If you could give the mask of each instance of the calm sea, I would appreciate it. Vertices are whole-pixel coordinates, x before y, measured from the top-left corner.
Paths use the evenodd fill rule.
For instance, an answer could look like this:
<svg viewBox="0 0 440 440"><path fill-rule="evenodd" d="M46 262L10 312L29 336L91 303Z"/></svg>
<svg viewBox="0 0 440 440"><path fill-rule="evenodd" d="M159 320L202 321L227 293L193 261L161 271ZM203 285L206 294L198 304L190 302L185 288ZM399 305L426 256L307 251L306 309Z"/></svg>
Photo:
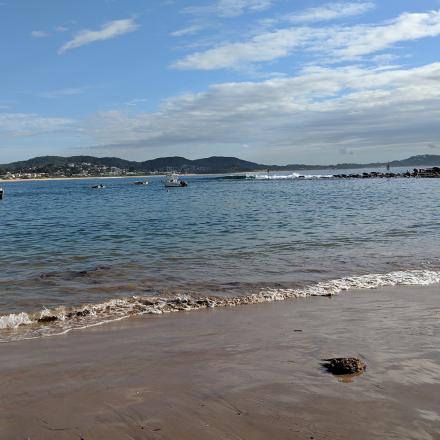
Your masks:
<svg viewBox="0 0 440 440"><path fill-rule="evenodd" d="M186 177L189 187L165 190L161 177L150 177L148 186L133 185L134 179L75 180L1 183L6 193L0 208L0 341L42 334L41 326L49 333L54 323L36 323L37 317L54 316L67 328L66 310L84 310L85 304L101 304L118 298L147 297L176 298L185 295L195 298L210 296L240 296L286 289L298 289L327 281L374 274L407 273L420 276L422 284L434 279L440 268L440 179L356 179L352 180L275 178L269 179L227 179L217 176ZM91 189L95 183L105 183L106 189ZM90 317L81 316L76 319L84 324ZM93 311L94 323L100 320ZM112 314L108 306L106 320ZM119 317L126 316L118 309Z"/></svg>

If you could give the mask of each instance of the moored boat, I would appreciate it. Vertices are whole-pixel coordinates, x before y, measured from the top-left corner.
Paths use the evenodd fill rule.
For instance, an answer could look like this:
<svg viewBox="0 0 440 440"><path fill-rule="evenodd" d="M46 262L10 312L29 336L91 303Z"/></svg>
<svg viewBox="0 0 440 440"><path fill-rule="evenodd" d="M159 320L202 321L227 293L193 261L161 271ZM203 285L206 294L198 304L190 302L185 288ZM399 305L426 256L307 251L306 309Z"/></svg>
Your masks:
<svg viewBox="0 0 440 440"><path fill-rule="evenodd" d="M169 188L170 187L184 187L188 186L187 182L183 180L181 180L179 175L175 173L172 173L167 175L165 180L164 183L165 187Z"/></svg>

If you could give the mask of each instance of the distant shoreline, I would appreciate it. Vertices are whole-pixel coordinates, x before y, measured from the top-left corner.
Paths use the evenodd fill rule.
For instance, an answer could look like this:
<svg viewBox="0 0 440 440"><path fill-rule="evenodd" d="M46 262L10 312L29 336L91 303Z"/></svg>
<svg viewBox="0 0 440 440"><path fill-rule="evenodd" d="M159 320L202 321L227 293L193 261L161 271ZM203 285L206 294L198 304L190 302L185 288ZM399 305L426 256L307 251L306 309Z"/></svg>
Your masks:
<svg viewBox="0 0 440 440"><path fill-rule="evenodd" d="M93 176L83 177L85 176L77 177L55 177L33 178L2 179L0 177L0 183L19 182L47 181L81 180L111 179L141 178L162 177L166 176L165 172L160 174L134 175L126 176L128 175L120 176ZM176 173L182 176L201 176L218 175L229 174L227 175L238 174L255 173L262 172L262 170L257 170L253 171L252 170L244 172L217 173Z"/></svg>
<svg viewBox="0 0 440 440"><path fill-rule="evenodd" d="M219 156L214 156L198 159L189 159L180 156L164 157L138 162L114 157L76 156L42 156L6 164L0 164L0 172L15 174L22 173L31 174L36 172L40 174L59 175L68 175L73 171L87 175L106 173L110 171L118 173L130 172L139 174L170 170L185 170L190 173L199 174L219 174L240 172L265 171L269 169L271 172L290 171L297 172L325 170L349 170L370 168L381 169L389 166L393 168L415 168L440 166L440 155L422 154L404 159L380 162L360 163L312 164L290 163L283 165L255 163L235 157Z"/></svg>
<svg viewBox="0 0 440 440"><path fill-rule="evenodd" d="M26 179L22 178L16 179L0 179L0 182L4 183L21 182L47 181L53 181L76 180L85 180L108 179L112 179L135 178L146 178L151 177L162 176L164 175L138 175L134 176L100 176L78 177L56 177L34 178L30 178Z"/></svg>
<svg viewBox="0 0 440 440"><path fill-rule="evenodd" d="M412 173L411 171L393 173L389 171L385 172L376 171L353 174L341 174L341 173L329 175L323 177L339 179L366 178L402 178L417 177L440 178L439 166L431 168L424 168L414 169ZM112 176L96 176L64 177L19 178L11 179L0 179L0 183L5 182L24 182L47 181L82 180L113 179L144 179L154 177L164 177L167 173L159 174L128 175ZM266 171L258 169L256 170L226 172L196 173L178 173L179 175L191 177L196 176L210 176L225 175L232 176L236 175L241 176L249 174L261 174ZM288 173L297 173L301 170L267 170L265 174L273 176L275 172ZM364 168L354 168L350 171L361 170ZM324 171L323 170L303 170L301 171ZM304 173L299 177L305 177L308 173ZM327 171L336 171L330 169Z"/></svg>

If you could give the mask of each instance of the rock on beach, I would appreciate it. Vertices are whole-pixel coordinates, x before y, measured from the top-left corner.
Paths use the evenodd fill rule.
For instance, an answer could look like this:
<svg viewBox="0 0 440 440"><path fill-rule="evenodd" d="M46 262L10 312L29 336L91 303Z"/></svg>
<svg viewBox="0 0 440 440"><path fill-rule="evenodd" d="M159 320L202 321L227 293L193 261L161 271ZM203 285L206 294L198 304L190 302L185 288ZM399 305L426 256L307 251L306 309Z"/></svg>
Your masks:
<svg viewBox="0 0 440 440"><path fill-rule="evenodd" d="M342 358L337 358L323 359L322 366L327 369L327 371L335 375L340 375L357 374L361 373L365 371L367 366L363 361L357 358L351 357L340 357Z"/></svg>

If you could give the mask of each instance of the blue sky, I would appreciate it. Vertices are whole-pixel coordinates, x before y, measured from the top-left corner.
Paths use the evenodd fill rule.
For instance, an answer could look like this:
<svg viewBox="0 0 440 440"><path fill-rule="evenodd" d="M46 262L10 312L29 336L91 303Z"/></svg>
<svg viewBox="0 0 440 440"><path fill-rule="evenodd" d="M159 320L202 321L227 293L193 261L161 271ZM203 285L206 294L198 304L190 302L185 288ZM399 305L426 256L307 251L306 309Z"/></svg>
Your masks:
<svg viewBox="0 0 440 440"><path fill-rule="evenodd" d="M440 0L336 1L266 0L165 0L161 1L125 0L0 0L0 163L48 154L61 155L86 154L144 160L160 156L177 155L194 158L216 155L231 155L266 163L315 163L360 162L403 158L413 154L440 154Z"/></svg>

